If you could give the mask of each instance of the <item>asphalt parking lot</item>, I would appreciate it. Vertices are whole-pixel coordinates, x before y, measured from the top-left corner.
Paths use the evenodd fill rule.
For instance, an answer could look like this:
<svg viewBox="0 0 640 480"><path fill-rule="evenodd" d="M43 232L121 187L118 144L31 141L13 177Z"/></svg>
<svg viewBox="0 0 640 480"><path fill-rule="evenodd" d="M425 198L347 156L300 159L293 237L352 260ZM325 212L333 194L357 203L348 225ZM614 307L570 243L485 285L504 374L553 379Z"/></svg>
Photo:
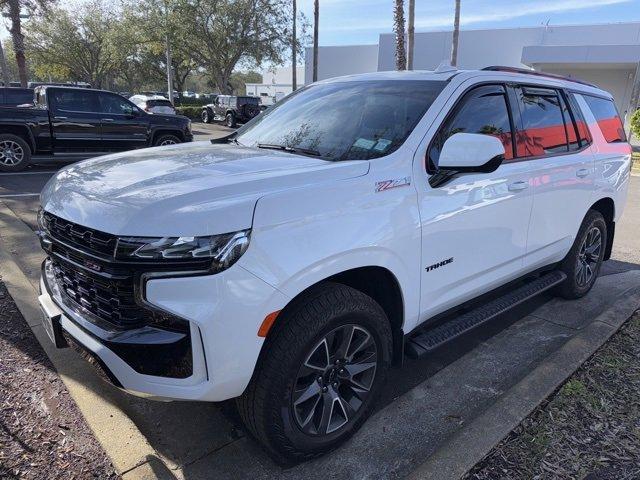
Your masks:
<svg viewBox="0 0 640 480"><path fill-rule="evenodd" d="M212 404L186 402L160 403L135 398L101 382L92 383L89 387L94 395L105 398L126 415L154 452L142 458L126 458L131 452L106 449L120 472L129 472L125 478L145 478L141 465L154 475L169 478L221 478L253 477L324 478L328 468L335 473L333 478L354 478L399 477L409 473L457 432L477 417L594 320L615 300L625 298L632 289L640 285L640 258L636 243L640 232L640 177L632 177L628 203L622 220L617 228L613 260L606 263L596 289L583 301L568 303L543 295L522 305L516 309L419 360L407 360L404 365L393 369L376 414L353 440L335 453L318 460L284 469L272 462L244 432L231 402ZM35 230L39 191L57 169L50 165L32 167L23 173L0 174L0 199L14 218L6 224L15 226L13 246L6 245L14 255L16 263L35 289L41 255L34 237L28 230ZM229 130L219 125L195 125L198 140L224 135ZM99 440L104 443L113 425L92 425ZM74 380L76 374L67 372Z"/></svg>

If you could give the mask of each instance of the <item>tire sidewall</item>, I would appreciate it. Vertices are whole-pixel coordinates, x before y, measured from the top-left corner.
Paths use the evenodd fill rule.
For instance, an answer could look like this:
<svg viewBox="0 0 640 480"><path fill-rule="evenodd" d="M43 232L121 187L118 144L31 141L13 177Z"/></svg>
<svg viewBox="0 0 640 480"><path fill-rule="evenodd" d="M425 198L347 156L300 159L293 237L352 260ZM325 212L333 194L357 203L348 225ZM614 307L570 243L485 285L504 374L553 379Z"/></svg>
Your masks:
<svg viewBox="0 0 640 480"><path fill-rule="evenodd" d="M580 230L570 254L567 259L564 272L569 271L568 281L571 282L569 286L575 296L580 297L588 293L593 286L599 274L600 269L602 265L607 242L607 228L603 217L598 213L592 213L587 217ZM593 227L597 227L600 231L602 240L602 245L598 261L592 278L588 284L583 286L578 285L576 273L577 273L577 261L581 245L585 240L588 233Z"/></svg>
<svg viewBox="0 0 640 480"><path fill-rule="evenodd" d="M360 312L355 312L332 317L321 330L315 332L297 353L291 356L285 367L287 379L283 387L278 389L278 396L274 395L273 400L278 402L277 408L280 414L276 421L276 428L281 429L287 439L293 442L296 450L310 453L323 452L336 447L355 433L368 416L373 406L386 377L386 373L391 361L391 351L390 330L386 333L380 322L388 322L385 315L381 312L377 319ZM378 352L379 360L373 385L365 402L359 410L355 421L351 421L345 426L330 434L321 436L311 436L304 433L300 430L296 423L291 406L292 393L299 369L306 357L322 338L332 330L345 324L355 324L366 328L374 338Z"/></svg>
<svg viewBox="0 0 640 480"><path fill-rule="evenodd" d="M232 113L228 113L225 117L225 123L227 127L231 128L235 127L235 118L233 114Z"/></svg>
<svg viewBox="0 0 640 480"><path fill-rule="evenodd" d="M206 109L202 111L201 118L204 124L205 123L209 123L209 114L207 109Z"/></svg>
<svg viewBox="0 0 640 480"><path fill-rule="evenodd" d="M12 134L0 134L0 141L12 141L20 145L24 153L22 161L17 164L13 165L6 165L0 164L0 172L16 172L24 170L31 162L31 149L27 142L22 138Z"/></svg>

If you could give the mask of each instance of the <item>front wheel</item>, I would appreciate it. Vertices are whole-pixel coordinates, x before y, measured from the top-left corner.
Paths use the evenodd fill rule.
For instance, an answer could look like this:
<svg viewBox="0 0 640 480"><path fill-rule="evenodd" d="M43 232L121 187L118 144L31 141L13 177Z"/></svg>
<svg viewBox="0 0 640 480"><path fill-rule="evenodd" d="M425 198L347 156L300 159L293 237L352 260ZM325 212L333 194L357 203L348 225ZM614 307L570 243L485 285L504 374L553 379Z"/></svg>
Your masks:
<svg viewBox="0 0 640 480"><path fill-rule="evenodd" d="M203 123L210 123L211 119L210 120L209 110L205 108L205 109L202 110L201 117Z"/></svg>
<svg viewBox="0 0 640 480"><path fill-rule="evenodd" d="M326 283L314 288L297 300L277 320L264 347L264 352L249 385L237 402L239 411L248 429L272 454L281 459L304 459L319 455L337 446L358 430L371 411L385 378L391 360L392 338L390 324L382 308L370 297L355 289L340 284Z"/></svg>
<svg viewBox="0 0 640 480"><path fill-rule="evenodd" d="M0 172L15 172L24 170L30 163L31 157L31 149L25 140L13 134L0 134Z"/></svg>
<svg viewBox="0 0 640 480"><path fill-rule="evenodd" d="M559 295L568 299L577 299L587 294L593 286L597 278L602 264L607 243L607 225L601 213L594 210L589 210L582 223L572 247L560 266L560 270L567 274L567 279L556 289Z"/></svg>
<svg viewBox="0 0 640 480"><path fill-rule="evenodd" d="M181 143L181 141L177 136L170 134L164 134L166 135L161 135L155 140L154 145L155 146L164 146L176 144Z"/></svg>
<svg viewBox="0 0 640 480"><path fill-rule="evenodd" d="M230 112L229 114L228 112L225 118L226 124L229 128L234 128L236 125L236 120L234 114Z"/></svg>

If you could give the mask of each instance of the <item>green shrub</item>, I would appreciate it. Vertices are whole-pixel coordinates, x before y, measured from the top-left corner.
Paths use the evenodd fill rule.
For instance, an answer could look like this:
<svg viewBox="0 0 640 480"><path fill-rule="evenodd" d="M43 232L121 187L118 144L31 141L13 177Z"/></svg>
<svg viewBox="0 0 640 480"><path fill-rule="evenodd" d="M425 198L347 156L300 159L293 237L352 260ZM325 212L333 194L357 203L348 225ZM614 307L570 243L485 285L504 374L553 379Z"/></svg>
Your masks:
<svg viewBox="0 0 640 480"><path fill-rule="evenodd" d="M201 116L202 107L198 106L177 106L176 109L177 114L182 115L194 120L200 120Z"/></svg>
<svg viewBox="0 0 640 480"><path fill-rule="evenodd" d="M631 130L637 139L640 139L640 109L639 109L634 112L634 113L631 118L630 125L631 123Z"/></svg>

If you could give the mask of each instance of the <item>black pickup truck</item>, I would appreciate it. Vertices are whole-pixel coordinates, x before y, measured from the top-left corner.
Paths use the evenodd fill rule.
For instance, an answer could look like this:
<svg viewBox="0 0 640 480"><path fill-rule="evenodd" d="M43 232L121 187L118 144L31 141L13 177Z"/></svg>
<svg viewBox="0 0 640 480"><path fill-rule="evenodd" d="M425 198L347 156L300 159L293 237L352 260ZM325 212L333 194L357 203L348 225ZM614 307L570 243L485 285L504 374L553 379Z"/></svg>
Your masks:
<svg viewBox="0 0 640 480"><path fill-rule="evenodd" d="M20 171L31 163L40 163L52 161L73 161L111 152L186 142L193 139L190 120L184 116L155 114L145 112L120 95L106 91L71 87L41 86L34 89L33 105L14 107L0 107L0 171Z"/></svg>

